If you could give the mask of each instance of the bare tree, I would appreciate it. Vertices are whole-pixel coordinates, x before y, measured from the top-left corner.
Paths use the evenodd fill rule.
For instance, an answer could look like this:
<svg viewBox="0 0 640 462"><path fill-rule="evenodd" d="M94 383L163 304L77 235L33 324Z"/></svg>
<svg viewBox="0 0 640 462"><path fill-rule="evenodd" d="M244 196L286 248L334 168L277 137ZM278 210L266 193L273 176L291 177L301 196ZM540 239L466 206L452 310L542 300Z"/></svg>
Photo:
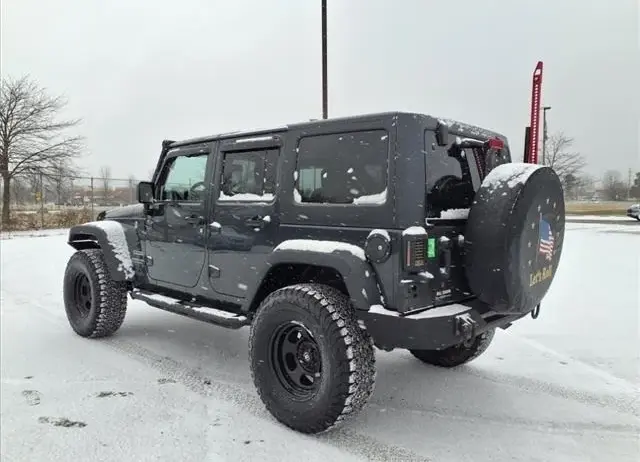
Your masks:
<svg viewBox="0 0 640 462"><path fill-rule="evenodd" d="M102 182L103 188L103 200L105 204L108 202L110 194L110 188L112 176L111 175L111 170L109 166L102 166L100 169L100 178Z"/></svg>
<svg viewBox="0 0 640 462"><path fill-rule="evenodd" d="M571 150L574 140L561 131L555 133L548 137L546 144L544 164L552 168L564 183L568 178L571 181L578 177L583 168L586 166L586 162L582 154Z"/></svg>
<svg viewBox="0 0 640 462"><path fill-rule="evenodd" d="M577 199L581 199L590 198L594 196L596 192L596 180L592 176L585 174L577 177L577 183L575 193Z"/></svg>
<svg viewBox="0 0 640 462"><path fill-rule="evenodd" d="M61 97L52 97L34 81L26 76L19 79L3 78L0 84L0 175L3 181L3 198L2 221L6 227L10 220L11 192L10 184L13 179L23 175L37 172L43 175L52 175L59 162L66 161L70 163L72 159L80 155L82 147L82 137L66 135L67 130L76 126L80 120L61 120L58 116L68 103Z"/></svg>
<svg viewBox="0 0 640 462"><path fill-rule="evenodd" d="M61 159L56 162L52 169L52 173L47 176L47 180L52 184L55 191L56 198L56 202L58 205L62 205L66 202L71 202L73 178L80 175L79 169L65 159Z"/></svg>
<svg viewBox="0 0 640 462"><path fill-rule="evenodd" d="M128 179L129 184L130 196L130 201L132 204L136 202L137 190L138 181L134 175L130 175Z"/></svg>
<svg viewBox="0 0 640 462"><path fill-rule="evenodd" d="M603 189L607 200L620 200L625 198L627 194L627 188L625 184L622 180L622 176L620 172L615 170L609 170L605 172L603 179Z"/></svg>
<svg viewBox="0 0 640 462"><path fill-rule="evenodd" d="M629 191L629 195L633 198L640 198L640 172L636 172L635 177Z"/></svg>

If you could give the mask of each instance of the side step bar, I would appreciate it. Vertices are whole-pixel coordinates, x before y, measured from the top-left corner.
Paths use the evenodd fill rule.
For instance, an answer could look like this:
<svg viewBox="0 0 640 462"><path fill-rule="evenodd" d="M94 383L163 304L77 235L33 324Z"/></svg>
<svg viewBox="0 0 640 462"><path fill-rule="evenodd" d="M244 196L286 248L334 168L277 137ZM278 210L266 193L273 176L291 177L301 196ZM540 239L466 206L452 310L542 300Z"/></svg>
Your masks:
<svg viewBox="0 0 640 462"><path fill-rule="evenodd" d="M232 329L238 329L251 323L246 316L200 305L185 302L166 296L136 289L129 293L132 299L140 300L145 302L150 306L161 309L165 311L181 315L219 326Z"/></svg>

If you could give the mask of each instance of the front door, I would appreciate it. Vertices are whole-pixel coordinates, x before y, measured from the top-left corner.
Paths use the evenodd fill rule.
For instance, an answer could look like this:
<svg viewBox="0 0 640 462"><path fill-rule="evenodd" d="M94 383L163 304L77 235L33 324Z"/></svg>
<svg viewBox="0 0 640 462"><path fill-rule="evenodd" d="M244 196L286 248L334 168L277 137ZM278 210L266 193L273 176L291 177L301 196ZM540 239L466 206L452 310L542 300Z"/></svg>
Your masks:
<svg viewBox="0 0 640 462"><path fill-rule="evenodd" d="M206 205L210 181L207 174L207 166L210 161L208 147L199 147L170 151L167 156L155 186L156 202L151 206L145 222L146 243L145 250L149 277L152 283L169 288L194 287L197 283L205 263L206 253Z"/></svg>
<svg viewBox="0 0 640 462"><path fill-rule="evenodd" d="M228 151L221 147L221 173L219 193L214 200L214 209L208 246L209 252L209 280L214 290L221 294L241 299L247 297L247 290L258 283L259 271L274 248L279 220L277 215L276 176L280 147L267 143L262 147L254 146L240 150L243 140L235 140L232 144L227 142Z"/></svg>

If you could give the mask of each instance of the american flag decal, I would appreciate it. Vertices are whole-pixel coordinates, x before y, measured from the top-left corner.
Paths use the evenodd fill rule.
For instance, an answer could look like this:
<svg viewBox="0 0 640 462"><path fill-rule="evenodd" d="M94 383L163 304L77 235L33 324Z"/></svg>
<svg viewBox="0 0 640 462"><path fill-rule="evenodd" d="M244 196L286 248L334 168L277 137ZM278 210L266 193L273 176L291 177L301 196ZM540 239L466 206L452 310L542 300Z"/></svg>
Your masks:
<svg viewBox="0 0 640 462"><path fill-rule="evenodd" d="M552 261L554 246L554 238L552 230L550 224L540 216L539 231L539 253L543 255L548 261Z"/></svg>

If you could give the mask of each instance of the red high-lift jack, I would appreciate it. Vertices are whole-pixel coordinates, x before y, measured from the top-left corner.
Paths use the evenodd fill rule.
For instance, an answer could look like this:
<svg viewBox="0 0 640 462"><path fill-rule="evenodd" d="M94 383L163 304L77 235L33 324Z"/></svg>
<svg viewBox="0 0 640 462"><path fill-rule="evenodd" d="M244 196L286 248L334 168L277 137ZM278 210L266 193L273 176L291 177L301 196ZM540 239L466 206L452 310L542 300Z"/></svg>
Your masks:
<svg viewBox="0 0 640 462"><path fill-rule="evenodd" d="M543 69L543 62L539 60L533 73L532 86L531 106L530 119L530 125L525 130L524 162L538 164L539 130L540 112Z"/></svg>

